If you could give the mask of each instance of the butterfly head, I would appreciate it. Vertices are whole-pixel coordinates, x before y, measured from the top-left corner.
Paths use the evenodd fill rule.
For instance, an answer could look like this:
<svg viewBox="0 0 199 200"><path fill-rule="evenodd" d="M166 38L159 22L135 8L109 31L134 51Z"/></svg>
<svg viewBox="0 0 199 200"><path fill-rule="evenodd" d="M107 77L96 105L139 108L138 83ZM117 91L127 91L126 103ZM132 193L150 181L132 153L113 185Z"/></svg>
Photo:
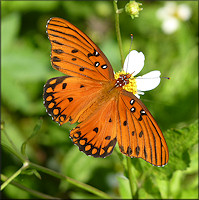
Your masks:
<svg viewBox="0 0 199 200"><path fill-rule="evenodd" d="M135 79L132 74L124 72L125 71L123 71L115 73L115 78L116 80L115 87L121 87L127 91L132 92L134 94L138 93L137 92L137 87Z"/></svg>

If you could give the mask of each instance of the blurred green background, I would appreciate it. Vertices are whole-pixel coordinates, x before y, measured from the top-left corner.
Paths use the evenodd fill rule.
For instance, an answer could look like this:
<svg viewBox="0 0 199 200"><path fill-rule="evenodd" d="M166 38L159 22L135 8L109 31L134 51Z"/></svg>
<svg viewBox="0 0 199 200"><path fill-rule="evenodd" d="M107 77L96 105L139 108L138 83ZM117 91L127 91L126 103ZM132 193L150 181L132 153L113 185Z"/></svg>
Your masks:
<svg viewBox="0 0 199 200"><path fill-rule="evenodd" d="M42 123L38 132L27 144L27 154L30 161L60 172L68 176L93 186L105 192L118 198L130 198L129 186L126 177L124 156L114 151L111 156L104 159L89 157L79 151L69 138L69 131L74 127L67 123L61 127L53 121L46 113L42 98L43 86L49 78L64 75L50 67L50 45L46 32L46 21L52 17L60 17L69 21L85 33L98 45L108 58L115 71L121 70L120 57L115 30L115 22L113 5L112 1L1 1L1 114L2 130L1 139L5 144L10 145L3 131L7 133L19 150L22 144L32 133L36 125L43 119ZM192 14L190 19L185 22L181 21L178 30L172 34L168 35L163 32L161 28L162 23L156 16L157 10L165 5L164 1L142 1L144 10L140 12L140 17L133 19L124 12L120 16L120 24L124 55L128 54L131 41L130 34L134 35L132 49L143 52L145 56L145 66L139 76L153 70L160 70L163 76L169 76L170 80L162 79L160 84L156 89L146 93L141 99L151 112L163 131L170 151L170 159L168 165L163 168L154 167L140 159L132 159L133 173L138 184L137 198L169 198L173 199L186 198L198 198L198 140L197 136L198 132L197 124L198 112L198 1L176 2L178 4L185 4L190 7ZM15 179L23 185L46 194L65 199L86 198L96 198L95 196L66 182L40 172L41 180L34 175L22 174ZM2 174L9 177L21 167L21 162L3 148L1 154ZM18 198L35 198L31 194L10 184L3 190L2 197L7 199ZM118 8L123 8L128 1L118 2Z"/></svg>

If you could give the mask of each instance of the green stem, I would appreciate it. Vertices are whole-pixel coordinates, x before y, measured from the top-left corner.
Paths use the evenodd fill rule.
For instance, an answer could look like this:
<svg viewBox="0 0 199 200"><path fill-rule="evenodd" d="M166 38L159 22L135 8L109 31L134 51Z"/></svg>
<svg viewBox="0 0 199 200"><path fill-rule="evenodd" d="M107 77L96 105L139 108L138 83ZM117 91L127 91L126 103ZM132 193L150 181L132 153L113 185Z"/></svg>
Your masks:
<svg viewBox="0 0 199 200"><path fill-rule="evenodd" d="M46 168L28 161L19 153L14 150L10 147L2 143L2 146L12 154L19 158L22 162L27 164L28 162L28 167L30 167L36 169L36 170L41 171L45 173L63 180L65 180L72 184L76 186L92 193L102 198L107 199L112 199L112 197L105 193L89 185L85 184L81 182L66 176L50 169ZM10 177L9 180L6 181L6 183L3 183L1 189L5 188L8 183L9 183L25 169L24 164L21 168Z"/></svg>
<svg viewBox="0 0 199 200"><path fill-rule="evenodd" d="M121 63L123 67L124 61L124 57L122 47L122 42L120 30L119 23L119 12L117 4L117 0L115 0L113 1L115 12L115 21L116 33L119 46L120 53L121 59ZM129 180L130 187L132 199L133 199L134 194L133 181L133 176L131 166L131 158L129 157L125 158L127 159L127 168Z"/></svg>
<svg viewBox="0 0 199 200"><path fill-rule="evenodd" d="M17 151L13 150L10 146L6 145L3 141L1 144L4 149L8 152L9 152L13 155L17 157L22 163L25 162L26 159L18 152L20 151Z"/></svg>
<svg viewBox="0 0 199 200"><path fill-rule="evenodd" d="M10 177L1 185L1 191L14 179L20 174L21 174L21 172L27 168L28 168L28 162L24 162L23 166L18 170Z"/></svg>
<svg viewBox="0 0 199 200"><path fill-rule="evenodd" d="M11 183L13 185L23 190L23 191L27 191L28 192L34 196L39 198L40 199L61 199L59 198L48 195L42 193L26 187L22 185L21 184L16 182L12 180ZM1 174L1 181L6 181L8 179L5 175Z"/></svg>
<svg viewBox="0 0 199 200"><path fill-rule="evenodd" d="M126 157L127 165L127 172L128 174L130 187L132 199L134 199L134 191L133 182L134 178L132 172L131 162L131 158L130 157Z"/></svg>
<svg viewBox="0 0 199 200"><path fill-rule="evenodd" d="M5 129L5 128L1 131L3 131L7 139L11 145L13 149L17 152L19 152L17 148L13 142L10 138Z"/></svg>
<svg viewBox="0 0 199 200"><path fill-rule="evenodd" d="M52 170L38 165L30 162L29 164L31 168L33 168L39 171L41 171L45 173L58 178L62 180L65 180L74 185L78 187L88 191L102 198L107 199L112 199L112 197L101 191L89 185L83 183L79 181L73 179L57 172Z"/></svg>
<svg viewBox="0 0 199 200"><path fill-rule="evenodd" d="M119 46L120 53L121 59L121 64L123 68L124 61L124 57L123 52L121 36L119 24L119 11L117 5L117 0L115 0L113 1L115 13L115 23L116 33L117 39Z"/></svg>

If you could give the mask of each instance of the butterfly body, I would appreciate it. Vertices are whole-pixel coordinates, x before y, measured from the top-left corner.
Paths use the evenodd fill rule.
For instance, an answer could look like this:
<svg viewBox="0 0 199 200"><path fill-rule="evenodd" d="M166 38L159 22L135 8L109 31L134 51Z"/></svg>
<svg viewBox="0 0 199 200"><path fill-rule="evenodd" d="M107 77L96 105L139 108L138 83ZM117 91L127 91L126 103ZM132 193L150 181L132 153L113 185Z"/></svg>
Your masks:
<svg viewBox="0 0 199 200"><path fill-rule="evenodd" d="M70 137L75 145L86 154L95 157L105 157L111 154L117 142L122 153L128 156L141 158L154 165L159 166L165 165L168 161L168 149L163 135L158 125L146 107L134 94L123 89L123 86L128 85L131 74L124 74L115 80L113 70L108 60L101 50L96 46L93 41L76 27L67 21L59 18L52 18L48 21L47 28L48 37L51 43L51 63L54 68L66 74L66 76L49 79L44 87L44 104L48 113L53 119L61 125L69 121L71 123L80 122L70 133Z"/></svg>

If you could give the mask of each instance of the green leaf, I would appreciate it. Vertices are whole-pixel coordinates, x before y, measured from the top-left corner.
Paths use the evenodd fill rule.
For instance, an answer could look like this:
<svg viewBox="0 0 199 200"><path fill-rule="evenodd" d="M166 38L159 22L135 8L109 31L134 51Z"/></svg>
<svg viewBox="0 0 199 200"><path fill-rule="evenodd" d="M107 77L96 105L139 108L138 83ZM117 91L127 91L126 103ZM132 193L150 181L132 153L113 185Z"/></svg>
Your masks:
<svg viewBox="0 0 199 200"><path fill-rule="evenodd" d="M1 39L2 45L2 53L8 51L9 47L13 45L19 31L20 27L20 15L17 13L13 13L9 15L8 15L2 19L1 26L2 34L1 32L2 41Z"/></svg>
<svg viewBox="0 0 199 200"><path fill-rule="evenodd" d="M33 169L25 169L27 170L23 170L21 174L29 175L33 175L33 174L38 178L41 180L41 176L37 170Z"/></svg>
<svg viewBox="0 0 199 200"><path fill-rule="evenodd" d="M168 166L166 171L167 175L170 175L172 171L179 170L185 170L190 164L190 151L194 145L198 143L198 123L196 120L196 122L187 127L185 127L181 129L172 129L168 131L164 134L167 142L168 144L169 152L170 156Z"/></svg>
<svg viewBox="0 0 199 200"><path fill-rule="evenodd" d="M38 171L34 169L33 172L34 175L41 180L41 176L39 172Z"/></svg>
<svg viewBox="0 0 199 200"><path fill-rule="evenodd" d="M159 191L161 195L161 199L168 199L169 184L169 181L168 180L164 180L162 179L156 178L156 180L155 180L157 188L159 188Z"/></svg>
<svg viewBox="0 0 199 200"><path fill-rule="evenodd" d="M144 192L143 190L144 196L142 194L142 198L151 198L160 199L161 197L159 189L157 187L156 183L153 183L150 177L150 176L146 178L142 187L140 188L143 188ZM140 197L140 195L141 195L139 190L138 192Z"/></svg>
<svg viewBox="0 0 199 200"><path fill-rule="evenodd" d="M43 1L34 1L36 2L28 1L15 1L11 2L6 2L6 5L4 2L4 9L7 8L9 10L14 10L20 12L29 12L33 10L37 10L36 11L41 13L42 12L47 12L52 10L56 8L58 8L57 7L59 3L58 1L51 1L47 3Z"/></svg>
<svg viewBox="0 0 199 200"><path fill-rule="evenodd" d="M26 153L26 146L29 141L30 140L35 136L37 135L40 129L43 122L43 119L39 119L39 120L33 130L32 134L25 140L21 146L21 151L22 155L26 156L27 158Z"/></svg>
<svg viewBox="0 0 199 200"><path fill-rule="evenodd" d="M123 176L119 176L117 177L119 185L119 189L120 197L123 199L130 199L132 198L131 193L129 182L128 178L127 178Z"/></svg>
<svg viewBox="0 0 199 200"><path fill-rule="evenodd" d="M95 158L90 156L86 156L83 152L80 152L77 146L73 146L68 152L63 161L62 162L62 172L68 176L70 176L70 177L78 180L83 182L87 182L92 176L97 167L103 167L107 166L108 162L108 160L102 159L99 162L99 159L95 159Z"/></svg>
<svg viewBox="0 0 199 200"><path fill-rule="evenodd" d="M141 169L140 172L142 172L146 173L149 171L152 176L157 178L158 176L158 179L166 179L171 178L172 174L176 171L179 170L183 170L187 169L190 165L190 152L193 146L198 143L198 123L196 120L196 122L186 127L179 129L172 129L165 132L164 135L168 146L169 152L169 160L167 165L163 167L154 167L142 160L139 160L141 167L136 164L137 168Z"/></svg>
<svg viewBox="0 0 199 200"><path fill-rule="evenodd" d="M3 92L2 100L9 106L15 109L15 110L19 110L25 113L29 113L33 114L37 112L37 113L42 111L42 107L44 108L41 102L41 97L39 101L34 101L33 91L36 91L37 95L42 93L43 87L37 84L45 79L48 70L45 66L46 61L43 56L42 52L35 51L28 46L22 45L17 49L17 45L13 45L13 47L10 47L10 51L3 56L2 63L2 94Z"/></svg>
<svg viewBox="0 0 199 200"><path fill-rule="evenodd" d="M18 126L15 124L9 119L7 119L7 115L5 114L2 115L2 120L4 121L5 119L5 126L3 130L1 132L1 144L4 144L13 150L16 154L21 153L16 150L23 143L24 139ZM14 145L15 147L12 146ZM13 139L14 137L14 141Z"/></svg>

